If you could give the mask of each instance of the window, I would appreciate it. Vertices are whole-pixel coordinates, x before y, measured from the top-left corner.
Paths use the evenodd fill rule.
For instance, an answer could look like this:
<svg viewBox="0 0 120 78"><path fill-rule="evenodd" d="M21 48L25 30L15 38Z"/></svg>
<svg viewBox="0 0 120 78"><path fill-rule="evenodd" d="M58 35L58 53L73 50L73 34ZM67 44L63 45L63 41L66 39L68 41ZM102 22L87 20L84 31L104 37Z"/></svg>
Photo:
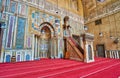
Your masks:
<svg viewBox="0 0 120 78"><path fill-rule="evenodd" d="M106 1L104 0L98 0L96 1L102 2Z"/></svg>
<svg viewBox="0 0 120 78"><path fill-rule="evenodd" d="M102 23L101 19L100 18L99 20L97 20L95 21L95 25L103 24Z"/></svg>
<svg viewBox="0 0 120 78"><path fill-rule="evenodd" d="M70 8L71 8L78 11L79 10L78 5L78 0L70 0Z"/></svg>

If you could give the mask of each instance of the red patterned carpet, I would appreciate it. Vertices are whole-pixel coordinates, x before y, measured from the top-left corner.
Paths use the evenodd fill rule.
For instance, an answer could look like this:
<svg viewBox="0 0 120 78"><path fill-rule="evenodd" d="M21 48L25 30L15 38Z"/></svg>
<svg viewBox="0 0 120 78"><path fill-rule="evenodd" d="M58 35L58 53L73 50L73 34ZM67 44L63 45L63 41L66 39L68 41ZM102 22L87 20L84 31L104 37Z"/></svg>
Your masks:
<svg viewBox="0 0 120 78"><path fill-rule="evenodd" d="M84 63L76 61L69 60L57 59L44 59L37 61L24 62L14 63L1 63L0 66L0 78L120 78L120 60L115 59L101 58L96 58L95 62L91 63Z"/></svg>

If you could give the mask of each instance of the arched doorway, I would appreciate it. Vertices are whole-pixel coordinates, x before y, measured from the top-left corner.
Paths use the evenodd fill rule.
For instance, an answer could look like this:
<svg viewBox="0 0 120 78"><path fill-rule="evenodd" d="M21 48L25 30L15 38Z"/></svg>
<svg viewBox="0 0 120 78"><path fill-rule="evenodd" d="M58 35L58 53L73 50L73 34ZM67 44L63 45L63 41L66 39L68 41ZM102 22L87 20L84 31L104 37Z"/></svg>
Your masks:
<svg viewBox="0 0 120 78"><path fill-rule="evenodd" d="M91 45L88 45L88 56L89 60L92 60L92 50Z"/></svg>

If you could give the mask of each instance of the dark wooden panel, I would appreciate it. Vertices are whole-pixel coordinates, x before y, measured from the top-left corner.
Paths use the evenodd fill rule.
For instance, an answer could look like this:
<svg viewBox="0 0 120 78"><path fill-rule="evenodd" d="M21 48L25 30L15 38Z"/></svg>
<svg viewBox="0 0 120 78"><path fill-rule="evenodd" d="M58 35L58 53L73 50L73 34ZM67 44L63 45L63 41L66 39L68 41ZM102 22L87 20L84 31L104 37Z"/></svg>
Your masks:
<svg viewBox="0 0 120 78"><path fill-rule="evenodd" d="M1 55L2 43L3 34L3 30L4 29L0 28L0 55ZM1 25L1 24L0 23L0 25Z"/></svg>
<svg viewBox="0 0 120 78"><path fill-rule="evenodd" d="M97 45L97 47L98 57L105 57L105 50L104 45L101 44Z"/></svg>

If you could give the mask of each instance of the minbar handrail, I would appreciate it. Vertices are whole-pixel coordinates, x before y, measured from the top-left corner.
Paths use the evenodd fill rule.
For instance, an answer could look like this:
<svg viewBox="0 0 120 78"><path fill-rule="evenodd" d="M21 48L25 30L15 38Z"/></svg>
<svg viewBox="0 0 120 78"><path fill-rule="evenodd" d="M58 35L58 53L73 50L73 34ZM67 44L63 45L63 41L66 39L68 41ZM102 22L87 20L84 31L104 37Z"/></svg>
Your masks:
<svg viewBox="0 0 120 78"><path fill-rule="evenodd" d="M79 49L82 54L84 54L84 51L79 44L74 38L70 37L69 38L73 39L70 41L74 42L73 41L75 42L75 46Z"/></svg>
<svg viewBox="0 0 120 78"><path fill-rule="evenodd" d="M76 51L80 58L83 60L84 56L81 52L80 54L81 51L75 46L74 48L72 45L73 44L74 46L73 42L69 42L72 41L68 38L67 37L67 41L70 45L70 47L71 45L74 50L75 51Z"/></svg>

